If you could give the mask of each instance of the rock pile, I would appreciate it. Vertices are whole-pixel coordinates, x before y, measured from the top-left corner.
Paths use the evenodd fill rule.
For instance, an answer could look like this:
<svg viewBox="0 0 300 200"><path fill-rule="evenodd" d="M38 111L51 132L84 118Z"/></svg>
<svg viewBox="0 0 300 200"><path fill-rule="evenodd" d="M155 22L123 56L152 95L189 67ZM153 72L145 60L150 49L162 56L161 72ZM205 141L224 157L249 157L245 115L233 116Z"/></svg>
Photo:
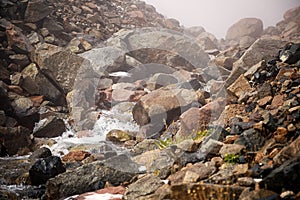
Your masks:
<svg viewBox="0 0 300 200"><path fill-rule="evenodd" d="M18 198L16 193L26 198L60 199L79 194L71 198L82 199L92 194L81 194L95 190L94 195L105 193L115 194L114 198L135 199L258 199L264 198L283 199L300 199L299 171L300 90L300 7L289 10L284 15L284 19L275 26L263 29L262 20L251 18L242 19L229 28L225 40L219 41L201 27L183 28L175 19L167 19L155 11L154 7L139 1L82 1L32 0L17 2L8 0L1 3L0 28L0 156L25 155L32 153L30 157L0 159L0 198ZM116 109L124 113L129 111L140 128L138 132L113 129L106 136L106 141L96 146L84 146L75 147L61 158L53 155L49 149L38 147L54 142L46 139L61 136L66 130L66 122L72 125L78 137L89 136L96 120L102 115L99 109ZM5 185L31 185L27 193L9 191Z"/></svg>

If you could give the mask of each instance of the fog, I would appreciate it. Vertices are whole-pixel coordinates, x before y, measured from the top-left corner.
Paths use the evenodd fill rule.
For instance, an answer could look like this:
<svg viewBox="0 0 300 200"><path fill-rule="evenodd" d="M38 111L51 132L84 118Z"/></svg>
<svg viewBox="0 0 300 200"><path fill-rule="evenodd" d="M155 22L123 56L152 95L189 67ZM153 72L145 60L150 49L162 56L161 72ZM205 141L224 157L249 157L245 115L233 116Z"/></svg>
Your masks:
<svg viewBox="0 0 300 200"><path fill-rule="evenodd" d="M231 25L239 20L239 19L247 17L256 17L262 19L265 27L274 26L278 22L282 20L284 12L289 9L300 5L300 0L145 0L147 3L155 6L158 12L170 18L174 18L180 21L180 23L186 27L195 26L202 26L209 32L213 33L218 38L224 38L227 30Z"/></svg>

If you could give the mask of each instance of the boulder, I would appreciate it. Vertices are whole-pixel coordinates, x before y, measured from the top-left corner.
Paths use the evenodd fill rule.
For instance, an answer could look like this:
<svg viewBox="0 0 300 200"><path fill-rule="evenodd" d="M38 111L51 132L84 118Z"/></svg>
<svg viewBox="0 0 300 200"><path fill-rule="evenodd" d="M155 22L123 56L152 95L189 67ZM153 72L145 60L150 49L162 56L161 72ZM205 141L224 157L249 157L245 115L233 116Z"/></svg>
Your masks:
<svg viewBox="0 0 300 200"><path fill-rule="evenodd" d="M117 142L115 143L125 142L132 139L133 138L132 134L126 131L116 130L113 130L109 131L106 135L106 140L108 141Z"/></svg>
<svg viewBox="0 0 300 200"><path fill-rule="evenodd" d="M150 77L146 83L147 84L147 88L152 91L162 87L167 86L171 84L176 84L178 81L174 76L170 74L158 73Z"/></svg>
<svg viewBox="0 0 300 200"><path fill-rule="evenodd" d="M60 136L66 131L66 127L64 121L54 116L49 116L51 117L46 118L39 122L38 127L33 131L33 135L34 137L43 138L51 138Z"/></svg>
<svg viewBox="0 0 300 200"><path fill-rule="evenodd" d="M252 88L248 81L244 76L245 75L240 75L240 77L232 84L228 87L228 90L234 94L235 96L239 98L247 92L250 92Z"/></svg>
<svg viewBox="0 0 300 200"><path fill-rule="evenodd" d="M262 34L263 30L263 24L262 20L255 18L243 18L231 26L227 31L226 36L226 40L233 40L238 41L245 36L249 36L253 38L257 38Z"/></svg>
<svg viewBox="0 0 300 200"><path fill-rule="evenodd" d="M134 199L138 199L141 197L146 198L145 196L149 195L155 192L159 187L163 185L163 183L161 179L155 175L153 174L149 174L144 176L135 182L130 185L129 186L124 195L124 199L132 200Z"/></svg>
<svg viewBox="0 0 300 200"><path fill-rule="evenodd" d="M52 154L52 153L50 149L46 147L42 147L38 149L31 154L29 158L32 160L38 159L41 158L46 158L53 155Z"/></svg>
<svg viewBox="0 0 300 200"><path fill-rule="evenodd" d="M200 35L201 33L205 32L205 29L203 27L199 26L192 26L194 27L185 28L184 31L185 34L190 35L194 37L196 37Z"/></svg>
<svg viewBox="0 0 300 200"><path fill-rule="evenodd" d="M45 184L49 179L54 177L61 173L65 172L66 170L59 157L55 156L48 156L50 157L40 159L34 163L32 167L29 170L29 174L31 182L34 185L38 185Z"/></svg>
<svg viewBox="0 0 300 200"><path fill-rule="evenodd" d="M33 51L34 49L32 45L30 43L29 39L22 33L20 29L11 24L6 29L6 33L8 45L11 48L17 53L23 54L27 54Z"/></svg>
<svg viewBox="0 0 300 200"><path fill-rule="evenodd" d="M48 1L44 0L30 0L28 3L25 13L25 21L28 22L37 22L43 19L47 16L53 12L53 7Z"/></svg>
<svg viewBox="0 0 300 200"><path fill-rule="evenodd" d="M36 64L33 63L29 65L22 71L22 80L20 84L20 86L30 94L33 95L44 95L45 99L50 101L57 105L65 105L66 103L65 96L63 91L62 88L55 84L53 84L53 81L47 77L44 73L42 73L36 65Z"/></svg>
<svg viewBox="0 0 300 200"><path fill-rule="evenodd" d="M158 132L164 128L164 123L170 124L172 121L176 121L183 112L190 108L193 104L197 104L198 100L196 95L194 91L185 89L181 89L167 90L160 89L152 92L144 96L137 102L132 111L134 120L136 121L138 125L143 126L149 124L155 125L158 128L153 132Z"/></svg>
<svg viewBox="0 0 300 200"><path fill-rule="evenodd" d="M300 190L300 184L298 180L299 180L300 174L299 170L300 164L300 157L298 156L296 157L291 159L283 163L282 165L275 169L259 183L260 187L280 193L284 191L283 189L292 191L297 194Z"/></svg>
<svg viewBox="0 0 300 200"><path fill-rule="evenodd" d="M127 156L122 154L118 156L108 159L104 162L100 161L96 161L82 166L71 171L66 172L48 180L46 187L45 199L61 199L73 195L104 188L106 182L108 182L114 186L119 185L125 181L129 181L139 172L139 166L134 162Z"/></svg>

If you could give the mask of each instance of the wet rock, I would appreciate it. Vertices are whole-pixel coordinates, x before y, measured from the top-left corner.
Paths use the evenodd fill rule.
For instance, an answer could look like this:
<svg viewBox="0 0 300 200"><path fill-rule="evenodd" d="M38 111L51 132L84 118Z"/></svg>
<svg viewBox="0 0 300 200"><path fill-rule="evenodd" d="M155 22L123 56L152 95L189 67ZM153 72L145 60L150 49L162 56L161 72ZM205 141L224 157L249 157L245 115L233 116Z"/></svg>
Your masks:
<svg viewBox="0 0 300 200"><path fill-rule="evenodd" d="M71 162L82 161L86 158L92 155L88 152L79 150L77 151L71 151L67 154L64 157L63 155L62 161L65 162Z"/></svg>
<svg viewBox="0 0 300 200"><path fill-rule="evenodd" d="M248 81L244 76L245 75L241 75L229 88L228 86L228 90L234 94L239 98L244 94L246 93L244 92L248 92L252 89Z"/></svg>
<svg viewBox="0 0 300 200"><path fill-rule="evenodd" d="M49 157L40 159L34 163L34 165L30 168L29 173L32 185L38 185L45 184L49 179L54 177L61 173L65 172L66 170L62 163L60 158L55 156L51 156Z"/></svg>
<svg viewBox="0 0 300 200"><path fill-rule="evenodd" d="M151 194L155 192L159 187L163 185L163 183L160 178L156 176L153 174L148 174L138 180L130 185L129 186L124 195L124 199L132 200L142 198L140 197L146 198L146 196Z"/></svg>
<svg viewBox="0 0 300 200"><path fill-rule="evenodd" d="M226 36L226 40L234 40L238 41L245 36L249 36L253 38L257 38L262 34L263 30L263 24L262 20L255 18L245 18L240 20L231 26L227 31Z"/></svg>
<svg viewBox="0 0 300 200"><path fill-rule="evenodd" d="M300 163L300 157L296 157L287 161L277 168L275 169L266 177L259 183L260 187L280 193L281 193L283 189L292 191L296 193L299 192L300 185L298 180L300 175L299 171Z"/></svg>
<svg viewBox="0 0 300 200"><path fill-rule="evenodd" d="M29 158L30 159L35 160L33 159L46 158L53 155L52 154L52 153L49 148L46 147L42 147L32 153Z"/></svg>
<svg viewBox="0 0 300 200"><path fill-rule="evenodd" d="M59 175L52 179L48 180L46 187L45 199L56 199L65 198L72 195L79 194L104 188L106 181L113 185L120 185L122 182L129 181L139 172L138 165L131 160L125 155L120 155L107 160L104 162L100 161L96 161L82 166L73 170Z"/></svg>
<svg viewBox="0 0 300 200"><path fill-rule="evenodd" d="M171 188L171 199L208 199L206 198L213 199L219 199L217 198L224 199L228 199L237 200L240 195L245 188L236 186L220 185L198 183L190 184L192 183L189 183L185 184L180 184L172 185Z"/></svg>
<svg viewBox="0 0 300 200"><path fill-rule="evenodd" d="M118 130L113 130L109 131L106 135L106 140L108 141L117 142L115 143L120 143L128 141L132 139L133 137L134 136L130 133L126 131Z"/></svg>
<svg viewBox="0 0 300 200"><path fill-rule="evenodd" d="M41 120L39 124L41 126L34 130L33 135L35 137L37 137L42 138L40 137L50 138L57 137L62 135L62 133L66 131L66 127L64 121L54 116L50 116L50 117L43 120L41 124Z"/></svg>
<svg viewBox="0 0 300 200"><path fill-rule="evenodd" d="M281 199L279 195L279 194L276 193L272 191L268 190L260 189L262 190L255 190L245 189L241 194L239 198L239 200L259 200L264 199L277 200Z"/></svg>
<svg viewBox="0 0 300 200"><path fill-rule="evenodd" d="M30 146L32 142L31 141L30 137L31 131L28 129L24 127L20 126L16 127L12 127L14 128L6 127L0 127L0 138L3 138L4 142L4 144L8 149L8 154L10 155L14 155L18 153L18 151L22 149L23 148Z"/></svg>

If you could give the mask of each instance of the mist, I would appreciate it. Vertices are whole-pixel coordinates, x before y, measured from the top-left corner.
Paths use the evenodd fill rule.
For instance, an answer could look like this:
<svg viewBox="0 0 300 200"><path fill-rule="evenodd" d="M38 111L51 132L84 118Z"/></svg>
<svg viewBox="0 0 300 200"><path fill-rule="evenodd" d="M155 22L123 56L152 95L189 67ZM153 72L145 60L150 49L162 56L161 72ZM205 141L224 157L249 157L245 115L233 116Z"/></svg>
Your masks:
<svg viewBox="0 0 300 200"><path fill-rule="evenodd" d="M253 17L260 18L263 22L265 28L269 26L274 26L283 19L284 12L289 9L300 5L300 0L228 0L224 1L220 0L172 0L174 1L166 0L144 0L149 4L155 6L158 12L169 18L176 18L184 27L196 26L200 26L204 27L206 31L212 33L218 38L224 38L229 27L240 19L247 17Z"/></svg>

